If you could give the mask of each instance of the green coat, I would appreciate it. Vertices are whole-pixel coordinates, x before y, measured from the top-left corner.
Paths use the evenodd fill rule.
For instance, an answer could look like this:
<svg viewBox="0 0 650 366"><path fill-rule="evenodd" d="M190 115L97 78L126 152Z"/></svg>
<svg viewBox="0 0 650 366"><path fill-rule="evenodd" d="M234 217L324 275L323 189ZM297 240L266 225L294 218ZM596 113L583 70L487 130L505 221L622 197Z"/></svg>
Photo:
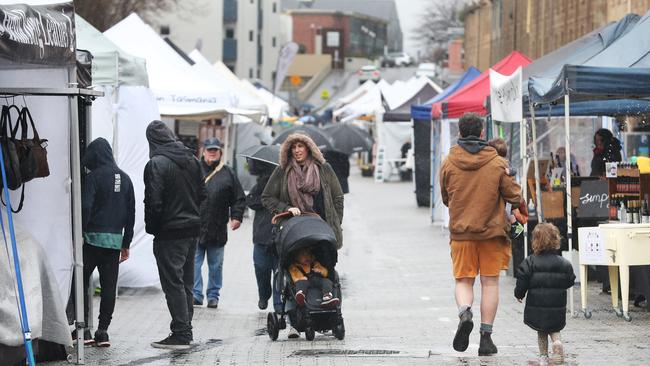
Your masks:
<svg viewBox="0 0 650 366"><path fill-rule="evenodd" d="M326 221L335 233L337 240L337 249L341 248L343 243L342 238L342 230L341 226L344 208L344 196L339 182L331 166L327 163L314 162L318 164L321 180L321 188L323 195L325 209ZM289 197L287 179L290 166L283 168L279 166L274 171L270 178L262 195L262 202L265 208L271 211L274 215L288 211L288 208L292 207Z"/></svg>

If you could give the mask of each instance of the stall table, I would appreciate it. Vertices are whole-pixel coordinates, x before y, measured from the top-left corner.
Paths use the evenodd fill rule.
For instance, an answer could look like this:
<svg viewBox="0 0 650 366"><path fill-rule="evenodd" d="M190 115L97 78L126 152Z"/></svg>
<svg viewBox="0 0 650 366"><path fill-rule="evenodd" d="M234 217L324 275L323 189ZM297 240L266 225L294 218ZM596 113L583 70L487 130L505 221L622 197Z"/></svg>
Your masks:
<svg viewBox="0 0 650 366"><path fill-rule="evenodd" d="M579 236L582 243L580 250L580 262L581 282L587 284L587 266L592 265L608 265L611 290L612 306L617 315L623 317L626 321L630 321L629 311L629 287L630 279L629 272L630 266L650 265L650 224L631 224L614 223L610 224L601 224L597 227L579 228ZM581 285L581 306L586 318L591 318L591 313L587 306L587 296L586 285ZM619 275L622 295L622 312L619 308L618 289Z"/></svg>

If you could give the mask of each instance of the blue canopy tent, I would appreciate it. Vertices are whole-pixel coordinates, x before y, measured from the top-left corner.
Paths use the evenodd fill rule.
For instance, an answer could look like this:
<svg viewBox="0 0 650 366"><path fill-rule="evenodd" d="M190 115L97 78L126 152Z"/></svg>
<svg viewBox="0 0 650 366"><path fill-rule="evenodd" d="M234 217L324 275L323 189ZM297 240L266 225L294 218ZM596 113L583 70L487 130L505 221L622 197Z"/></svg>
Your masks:
<svg viewBox="0 0 650 366"><path fill-rule="evenodd" d="M460 78L441 92L422 105L410 105L410 114L413 122L414 136L413 140L414 158L414 173L416 200L418 206L421 207L431 206L433 201L433 191L435 172L434 166L436 149L437 144L434 143L435 129L431 119L431 108L432 104L443 100L480 75L480 71L474 67L470 67Z"/></svg>

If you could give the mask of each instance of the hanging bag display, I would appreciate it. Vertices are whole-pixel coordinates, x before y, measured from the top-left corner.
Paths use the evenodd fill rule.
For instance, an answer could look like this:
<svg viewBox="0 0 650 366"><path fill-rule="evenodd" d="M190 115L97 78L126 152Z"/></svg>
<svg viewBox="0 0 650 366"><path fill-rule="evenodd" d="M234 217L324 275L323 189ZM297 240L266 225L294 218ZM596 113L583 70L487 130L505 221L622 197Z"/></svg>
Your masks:
<svg viewBox="0 0 650 366"><path fill-rule="evenodd" d="M15 138L11 122L11 112L14 108L18 113L18 118L20 121L20 110L15 105L9 106L4 105L2 108L2 113L0 119L0 143L2 150L4 163L6 170L8 188L12 190L18 189L22 184L22 180L20 168L20 161L18 156ZM0 181L0 183L0 188L2 185Z"/></svg>
<svg viewBox="0 0 650 366"><path fill-rule="evenodd" d="M21 115L19 119L21 132L20 139L16 139L19 126L17 122L11 134L14 136L18 155L20 161L21 175L23 183L31 180L34 178L41 178L49 176L50 173L47 158L47 153L46 149L47 143L47 139L41 139L35 126L32 116L27 107L23 107L21 111ZM31 126L33 134L33 139L28 139L29 124Z"/></svg>

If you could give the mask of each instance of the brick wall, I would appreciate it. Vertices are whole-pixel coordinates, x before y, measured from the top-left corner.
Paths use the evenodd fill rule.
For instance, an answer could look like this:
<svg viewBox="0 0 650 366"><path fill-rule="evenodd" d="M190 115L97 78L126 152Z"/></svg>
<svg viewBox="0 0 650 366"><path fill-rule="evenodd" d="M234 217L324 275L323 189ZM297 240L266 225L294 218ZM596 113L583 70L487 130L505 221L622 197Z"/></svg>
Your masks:
<svg viewBox="0 0 650 366"><path fill-rule="evenodd" d="M343 15L319 14L292 14L293 30L293 41L306 47L306 53L315 53L315 37L317 34L317 28L328 29L335 28L342 29L342 33L344 49L347 49L349 45L349 26L348 17ZM315 28L311 28L313 24Z"/></svg>

